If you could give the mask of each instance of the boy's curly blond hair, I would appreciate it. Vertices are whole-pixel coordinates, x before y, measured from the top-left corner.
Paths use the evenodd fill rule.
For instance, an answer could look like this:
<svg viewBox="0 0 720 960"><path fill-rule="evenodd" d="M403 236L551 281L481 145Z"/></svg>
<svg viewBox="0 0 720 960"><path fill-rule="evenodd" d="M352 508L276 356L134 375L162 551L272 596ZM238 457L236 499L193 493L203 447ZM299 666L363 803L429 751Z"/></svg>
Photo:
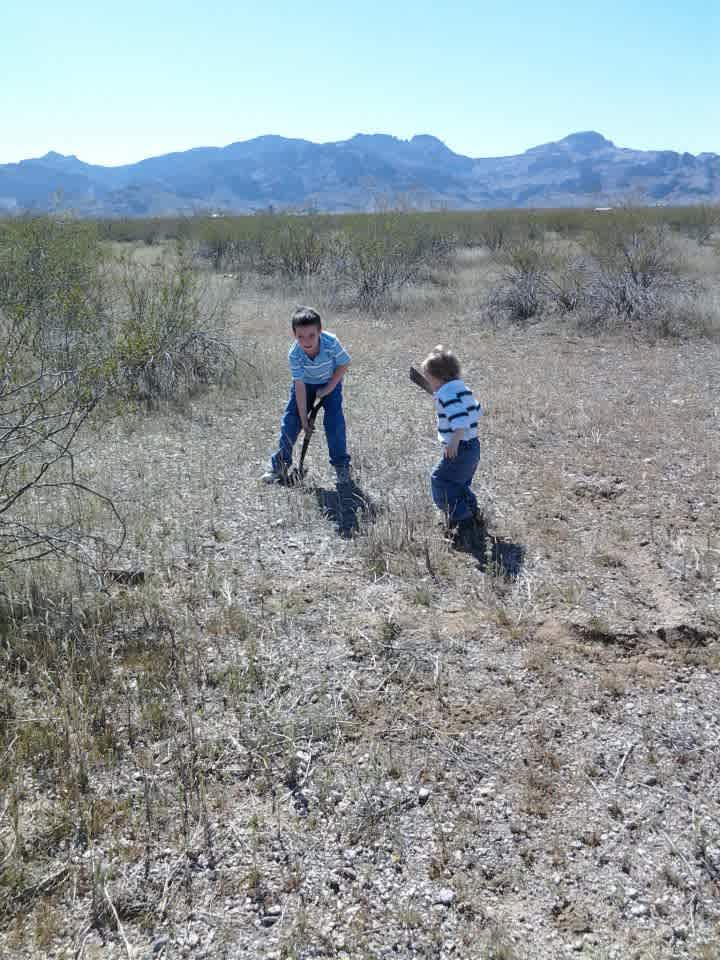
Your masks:
<svg viewBox="0 0 720 960"><path fill-rule="evenodd" d="M442 344L437 344L422 363L422 368L423 372L445 382L460 378L461 370L460 364L453 352L445 348Z"/></svg>

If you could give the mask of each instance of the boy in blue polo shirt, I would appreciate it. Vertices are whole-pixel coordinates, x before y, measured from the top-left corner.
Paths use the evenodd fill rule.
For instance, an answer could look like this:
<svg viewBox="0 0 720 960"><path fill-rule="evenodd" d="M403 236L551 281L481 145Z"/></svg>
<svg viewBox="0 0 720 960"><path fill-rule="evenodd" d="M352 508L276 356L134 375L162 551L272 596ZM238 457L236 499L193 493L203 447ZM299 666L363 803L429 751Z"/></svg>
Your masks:
<svg viewBox="0 0 720 960"><path fill-rule="evenodd" d="M308 413L317 400L323 399L324 426L331 464L336 470L338 483L349 483L351 459L346 450L346 428L342 404L342 379L352 360L335 335L323 331L321 317L313 308L301 307L292 314L291 323L296 342L289 351L288 358L292 381L289 398L282 420L278 448L271 458L269 470L261 478L268 483L285 483L292 464L292 450L300 432L309 430Z"/></svg>

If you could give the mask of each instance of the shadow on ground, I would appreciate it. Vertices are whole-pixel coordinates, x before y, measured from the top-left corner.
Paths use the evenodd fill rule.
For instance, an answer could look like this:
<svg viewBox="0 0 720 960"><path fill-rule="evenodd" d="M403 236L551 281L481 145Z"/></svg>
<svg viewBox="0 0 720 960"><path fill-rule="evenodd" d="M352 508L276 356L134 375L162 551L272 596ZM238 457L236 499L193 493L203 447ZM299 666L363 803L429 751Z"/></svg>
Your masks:
<svg viewBox="0 0 720 960"><path fill-rule="evenodd" d="M311 488L319 506L325 516L335 523L339 534L345 538L350 538L358 531L361 520L370 521L377 515L377 509L370 499L355 482L351 482L343 484L338 484L337 489L333 490L317 487Z"/></svg>
<svg viewBox="0 0 720 960"><path fill-rule="evenodd" d="M525 550L522 545L494 535L488 532L486 527L478 525L471 538L455 545L460 552L468 553L476 559L481 570L486 573L515 580L519 575L523 566Z"/></svg>

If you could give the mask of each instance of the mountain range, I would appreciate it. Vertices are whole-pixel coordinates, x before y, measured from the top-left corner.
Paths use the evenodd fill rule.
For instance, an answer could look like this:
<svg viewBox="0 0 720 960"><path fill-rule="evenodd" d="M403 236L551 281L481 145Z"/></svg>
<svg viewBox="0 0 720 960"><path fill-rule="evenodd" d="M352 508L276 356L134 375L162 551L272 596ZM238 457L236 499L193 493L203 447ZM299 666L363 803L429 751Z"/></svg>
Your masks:
<svg viewBox="0 0 720 960"><path fill-rule="evenodd" d="M427 134L404 140L385 134L359 134L346 141L320 143L269 135L221 147L201 147L114 167L86 164L74 156L50 152L42 157L0 166L0 214L69 210L81 216L95 217L184 215L201 212L238 213L265 210L370 211L396 204L423 209L477 209L530 207L566 207L608 205L627 199L650 204L716 203L720 201L720 155L712 153L693 154L620 148L596 131L584 131L527 150L519 155L477 159L454 153L441 140Z"/></svg>

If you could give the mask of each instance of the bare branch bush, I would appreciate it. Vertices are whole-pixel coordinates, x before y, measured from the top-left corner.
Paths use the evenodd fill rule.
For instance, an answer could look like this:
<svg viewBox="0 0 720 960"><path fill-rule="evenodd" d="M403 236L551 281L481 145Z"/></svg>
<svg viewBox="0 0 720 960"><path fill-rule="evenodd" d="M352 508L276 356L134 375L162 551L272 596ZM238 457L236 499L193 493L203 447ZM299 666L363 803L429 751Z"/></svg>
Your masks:
<svg viewBox="0 0 720 960"><path fill-rule="evenodd" d="M29 379L19 378L5 361L3 346L0 342L1 381L0 386L0 565L38 559L49 554L60 554L91 563L112 555L121 546L124 535L123 524L111 501L84 484L76 475L72 448L78 433L99 402L101 396L79 389L65 371L42 370ZM117 532L113 540L87 526L100 505L115 525Z"/></svg>
<svg viewBox="0 0 720 960"><path fill-rule="evenodd" d="M82 427L95 411L104 395L96 333L99 295L93 285L99 265L91 232L85 227L48 221L28 221L6 227L0 237L1 283L0 292L0 566L56 554L94 563L99 553L111 554L121 545L125 529L112 503L85 485L76 474L72 448ZM96 530L91 518L99 504L111 518L117 534L110 540Z"/></svg>
<svg viewBox="0 0 720 960"><path fill-rule="evenodd" d="M510 321L523 325L541 313L550 276L550 260L547 252L542 244L529 239L523 242L507 246L496 255L496 260L501 270L501 280L490 293L489 306L498 311Z"/></svg>
<svg viewBox="0 0 720 960"><path fill-rule="evenodd" d="M587 258L580 254L565 250L555 253L552 258L551 267L544 276L542 280L542 288L550 303L562 314L572 313L582 306L585 302L589 270Z"/></svg>
<svg viewBox="0 0 720 960"><path fill-rule="evenodd" d="M563 315L573 314L581 328L592 330L621 325L635 334L660 338L686 335L704 327L698 314L696 289L691 278L683 270L682 260L670 228L665 223L652 221L629 207L615 212L611 217L574 243L556 245L529 237L522 242L507 245L495 255L495 261L501 269L501 280L490 292L487 306L501 318L522 325L553 311Z"/></svg>
<svg viewBox="0 0 720 960"><path fill-rule="evenodd" d="M636 330L663 333L669 333L673 297L690 289L690 281L681 275L681 264L668 227L664 224L647 222L637 211L630 208L615 212L602 230L597 230L585 240L585 246L590 258L590 274L586 290L586 298L591 314L603 321L619 320Z"/></svg>

